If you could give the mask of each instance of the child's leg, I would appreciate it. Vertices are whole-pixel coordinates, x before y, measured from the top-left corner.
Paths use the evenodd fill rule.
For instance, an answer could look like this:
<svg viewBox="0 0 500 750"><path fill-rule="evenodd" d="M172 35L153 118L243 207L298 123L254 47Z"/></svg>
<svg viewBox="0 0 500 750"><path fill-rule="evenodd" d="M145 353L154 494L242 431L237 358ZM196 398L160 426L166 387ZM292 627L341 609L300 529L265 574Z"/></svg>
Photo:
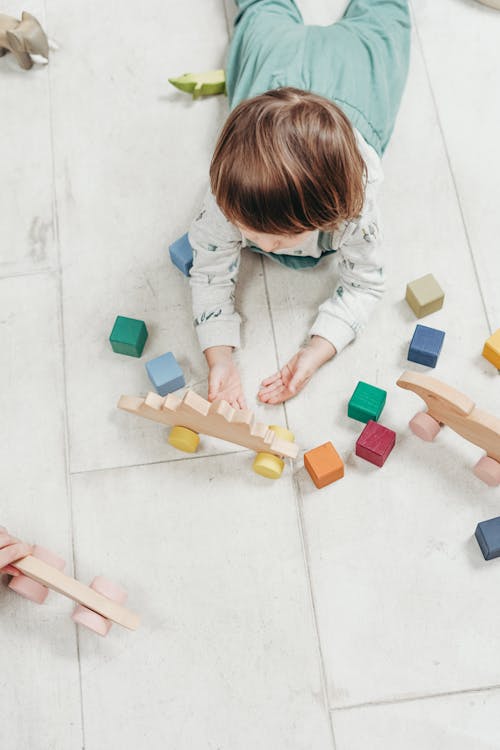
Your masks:
<svg viewBox="0 0 500 750"><path fill-rule="evenodd" d="M241 101L273 88L286 84L282 80L284 72L292 65L297 53L297 45L303 46L304 27L301 14L294 0L236 0L238 8L233 36L230 45L226 68L227 91L230 105L232 109Z"/></svg>
<svg viewBox="0 0 500 750"><path fill-rule="evenodd" d="M303 61L305 87L335 101L346 113L368 142L381 154L385 149L393 129L407 75L409 60L411 24L407 0L351 0L343 17L339 22L326 27L310 26Z"/></svg>

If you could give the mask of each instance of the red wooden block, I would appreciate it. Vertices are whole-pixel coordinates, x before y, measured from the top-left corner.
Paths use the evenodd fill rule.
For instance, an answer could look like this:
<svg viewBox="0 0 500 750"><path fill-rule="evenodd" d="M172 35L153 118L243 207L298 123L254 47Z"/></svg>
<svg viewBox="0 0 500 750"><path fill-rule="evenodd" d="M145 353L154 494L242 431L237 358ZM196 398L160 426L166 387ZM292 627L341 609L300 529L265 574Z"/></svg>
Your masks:
<svg viewBox="0 0 500 750"><path fill-rule="evenodd" d="M392 430L372 420L369 420L356 443L355 453L362 458L380 467L384 464L389 454L392 450L395 444L396 438L396 433Z"/></svg>

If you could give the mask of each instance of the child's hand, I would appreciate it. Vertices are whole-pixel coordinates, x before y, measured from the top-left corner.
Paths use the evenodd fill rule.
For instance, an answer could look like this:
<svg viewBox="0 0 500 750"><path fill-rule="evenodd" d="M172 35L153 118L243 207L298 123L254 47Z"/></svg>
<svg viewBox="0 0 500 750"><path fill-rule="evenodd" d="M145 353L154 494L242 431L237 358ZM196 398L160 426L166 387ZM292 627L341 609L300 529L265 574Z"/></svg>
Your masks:
<svg viewBox="0 0 500 750"><path fill-rule="evenodd" d="M0 526L0 573L6 573L12 575L21 575L18 570L9 564L32 553L32 546L20 541L15 538L10 536L5 528Z"/></svg>
<svg viewBox="0 0 500 750"><path fill-rule="evenodd" d="M212 402L217 399L222 399L227 401L233 408L240 409L246 408L246 404L240 378L239 372L232 358L232 347L226 346L218 346L208 348L204 351L209 367L208 390L208 400Z"/></svg>
<svg viewBox="0 0 500 750"><path fill-rule="evenodd" d="M281 403L299 393L309 381L318 368L336 354L336 349L330 342L319 336L312 336L308 345L297 352L281 370L262 381L258 397L263 403L276 404Z"/></svg>

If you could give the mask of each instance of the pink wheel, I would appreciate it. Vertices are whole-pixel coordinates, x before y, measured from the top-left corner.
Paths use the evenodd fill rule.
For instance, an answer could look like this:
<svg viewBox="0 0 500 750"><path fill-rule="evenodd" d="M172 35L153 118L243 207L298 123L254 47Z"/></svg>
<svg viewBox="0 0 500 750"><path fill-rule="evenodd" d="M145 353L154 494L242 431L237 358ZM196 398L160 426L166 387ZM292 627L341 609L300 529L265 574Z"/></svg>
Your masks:
<svg viewBox="0 0 500 750"><path fill-rule="evenodd" d="M9 584L9 588L27 599L39 604L44 603L49 591L47 587L22 574L12 578ZM65 568L65 561L50 551L35 544L33 551L32 556L37 558L61 571Z"/></svg>
<svg viewBox="0 0 500 750"><path fill-rule="evenodd" d="M498 486L500 483L500 463L488 456L483 456L474 467L473 472L478 478L489 486Z"/></svg>
<svg viewBox="0 0 500 750"><path fill-rule="evenodd" d="M111 628L112 622L101 615L79 604L75 608L72 617L73 621L84 626L102 636L106 636ZM121 604L125 603L127 596L127 592L113 582L101 576L95 577L90 585L91 588L111 600Z"/></svg>
<svg viewBox="0 0 500 750"><path fill-rule="evenodd" d="M441 424L426 412L420 412L414 416L412 420L409 423L410 428L414 434L424 441L432 442L441 429Z"/></svg>

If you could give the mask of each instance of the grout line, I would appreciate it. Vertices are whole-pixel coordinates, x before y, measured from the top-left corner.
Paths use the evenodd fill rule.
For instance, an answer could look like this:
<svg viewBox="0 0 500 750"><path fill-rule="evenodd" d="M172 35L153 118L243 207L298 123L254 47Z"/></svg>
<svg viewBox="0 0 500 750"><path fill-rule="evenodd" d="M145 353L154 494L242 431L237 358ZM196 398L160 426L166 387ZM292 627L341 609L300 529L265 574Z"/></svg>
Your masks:
<svg viewBox="0 0 500 750"><path fill-rule="evenodd" d="M302 511L302 497L299 484L294 472L292 463L288 461L292 475L292 482L299 535L302 550L304 566L308 587L309 598L316 640L316 644L319 660L320 677L323 700L323 704L327 714L333 750L337 749L336 744L332 712L329 707L326 670L324 657L319 628L319 624L314 593L305 533L305 526ZM265 293L275 352L277 366L279 370L279 360L277 339L270 299L264 256L260 257L263 274ZM286 426L289 427L289 423L286 404L282 402Z"/></svg>
<svg viewBox="0 0 500 750"><path fill-rule="evenodd" d="M70 468L69 422L68 415L68 394L67 385L64 315L61 252L59 225L59 210L56 185L55 142L54 133L53 100L51 68L47 65L47 79L49 114L52 180L52 196L55 244L56 250L56 275L58 295L58 316L59 338L61 345L61 364L63 387L64 462L65 470L66 492L69 514L71 548L73 572L76 578L77 572L75 549L73 502ZM83 686L79 630L75 622L74 626L77 661L80 700L81 748L84 750L86 745L83 700ZM44 13L46 21L48 21L47 0L44 0Z"/></svg>
<svg viewBox="0 0 500 750"><path fill-rule="evenodd" d="M451 691L440 692L414 696L380 700L381 701L370 701L349 705L330 708L330 713L356 709L383 706L387 706L404 703L418 702L427 700L464 695L498 691L500 690L500 684L496 685L492 685L475 688Z"/></svg>
<svg viewBox="0 0 500 750"><path fill-rule="evenodd" d="M431 80L430 72L424 50L424 46L419 32L416 14L413 8L413 0L410 0L410 4L415 31L418 44L424 65L427 80L436 115L437 121L450 174L458 205L461 219L470 256L487 324L490 334L494 331L493 330L483 292L470 237L455 175L440 115L436 97Z"/></svg>
<svg viewBox="0 0 500 750"><path fill-rule="evenodd" d="M250 449L246 449L242 448L241 450L225 451L203 454L196 456L181 456L176 458L154 461L132 464L128 464L85 469L74 471L69 471L69 476L75 476L110 471L118 471L132 468L136 468L187 461L197 460L207 458L231 455L238 455L246 453L256 453Z"/></svg>
<svg viewBox="0 0 500 750"><path fill-rule="evenodd" d="M0 281L5 280L22 277L26 277L40 275L47 275L49 276L58 273L58 269L50 265L29 270L25 270L15 271L11 273L7 272L3 274L0 270ZM54 232L55 234L55 227Z"/></svg>

